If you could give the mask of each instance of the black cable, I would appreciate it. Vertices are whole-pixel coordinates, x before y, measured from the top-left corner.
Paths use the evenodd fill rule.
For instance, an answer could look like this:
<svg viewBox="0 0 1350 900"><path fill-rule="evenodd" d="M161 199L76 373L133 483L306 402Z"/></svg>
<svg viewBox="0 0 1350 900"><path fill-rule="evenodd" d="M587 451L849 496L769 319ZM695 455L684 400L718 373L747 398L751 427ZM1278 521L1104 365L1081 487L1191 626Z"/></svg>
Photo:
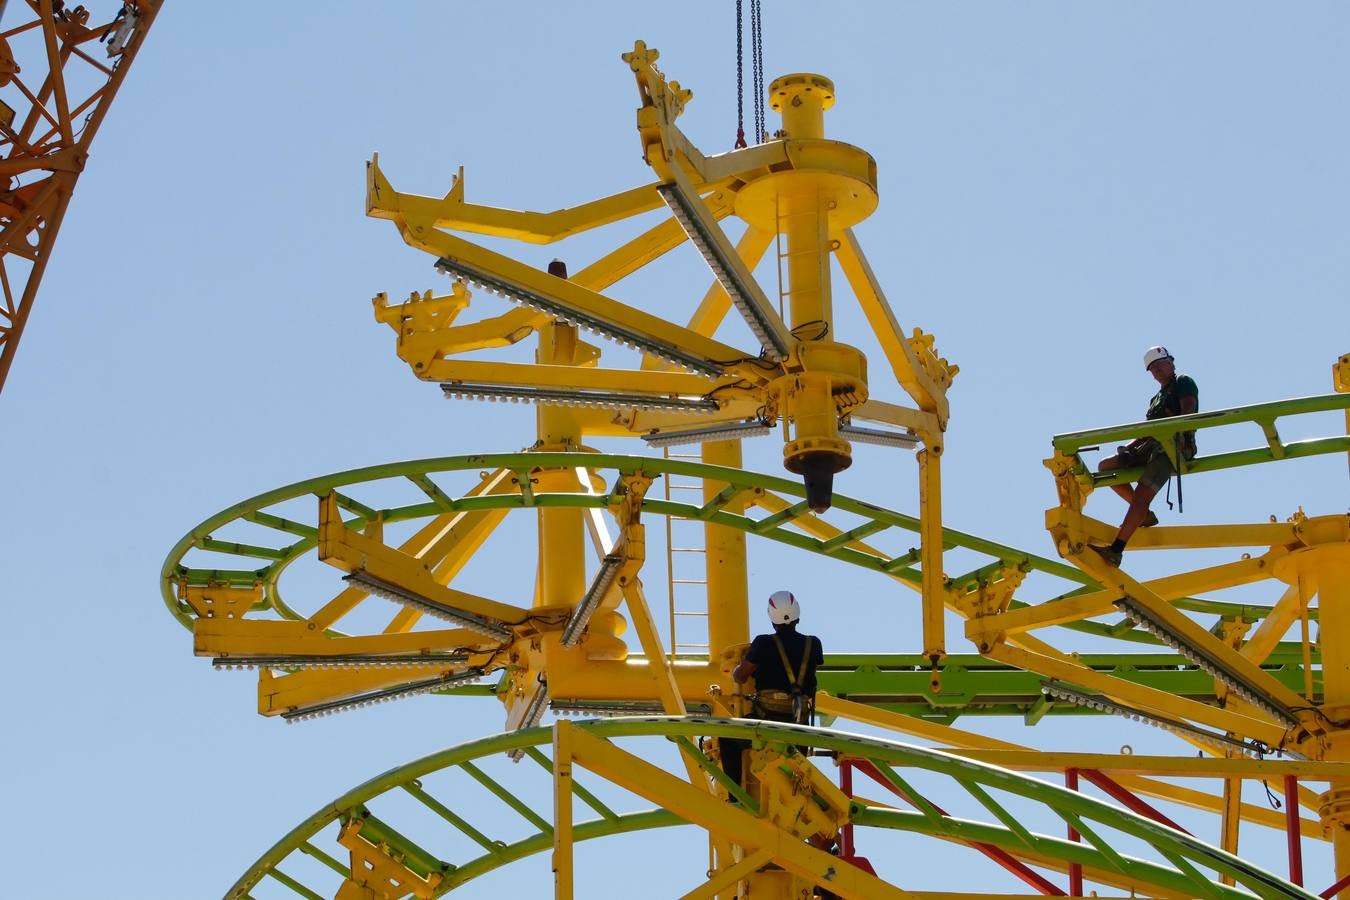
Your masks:
<svg viewBox="0 0 1350 900"><path fill-rule="evenodd" d="M828 321L823 320L813 320L803 323L790 330L790 334L794 337L800 340L822 340L828 335L830 330ZM812 326L819 326L821 330L818 334L813 337L807 338L798 333Z"/></svg>

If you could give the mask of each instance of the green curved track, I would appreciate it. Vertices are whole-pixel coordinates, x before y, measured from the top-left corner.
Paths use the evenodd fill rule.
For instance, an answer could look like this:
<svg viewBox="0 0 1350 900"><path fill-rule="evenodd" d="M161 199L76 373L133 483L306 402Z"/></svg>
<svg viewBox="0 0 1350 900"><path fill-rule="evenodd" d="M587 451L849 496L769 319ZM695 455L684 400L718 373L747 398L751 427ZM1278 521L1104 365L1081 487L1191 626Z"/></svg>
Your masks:
<svg viewBox="0 0 1350 900"><path fill-rule="evenodd" d="M1040 780L931 749L823 729L746 720L632 717L572 723L573 727L605 741L624 739L623 748L651 760L674 751L666 741L685 742L706 736L751 739L777 746L809 746L873 764L886 781L913 799L918 811L853 804L853 824L866 830L856 838L876 859L885 858L888 831L919 834L968 844L974 842L1103 872L1108 876L1196 897L1314 897L1285 880L1189 835L1088 796ZM474 740L395 768L338 797L308 817L259 858L226 893L227 900L245 898L263 880L279 881L301 896L332 896L346 871L345 850L322 834L336 823L363 820L362 835L387 847L418 873L437 872L444 877L436 893L445 894L494 869L552 847L547 791L532 806L502 787L490 774L494 764L510 767L503 755L517 749L551 772L552 728L537 728ZM577 810L586 805L596 817L575 823L575 840L585 840L687 823L672 813L647 807L616 809L617 801L600 802L601 779L575 766ZM946 801L959 794L975 799L986 813L979 819L957 818L938 813L914 786L921 779ZM1084 844L1032 832L1018 822L1035 808L1084 834ZM507 842L493 839L491 822L501 813L529 822L524 835ZM448 786L450 776L479 782L498 798L493 809ZM1149 849L1148 856L1121 853L1122 835ZM1220 874L1234 879L1236 888L1217 883ZM644 798L626 794L622 799L645 804ZM943 889L962 890L959 881Z"/></svg>
<svg viewBox="0 0 1350 900"><path fill-rule="evenodd" d="M670 502L650 494L642 501L645 513L708 521L853 565L919 587L918 550L892 556L869 554L850 544L900 533L906 542L918 532L918 518L836 493L833 509L865 520L834 539L820 540L790 526L794 519L809 517L801 484L785 478L681 460L594 453L535 453L525 452L433 458L377 465L313 478L260 494L217 513L190 530L171 550L161 569L161 594L169 610L186 627L191 627L192 612L174 594L174 582L185 576L191 584L218 581L246 586L262 582L267 605L287 619L304 618L284 601L278 582L288 566L316 546L318 508L307 522L281 518L267 509L297 498L322 496L337 490L340 505L352 515L347 524L355 528L378 517L390 524L456 511L560 507L605 508L620 501L621 496L575 492L509 493L457 498L444 491L431 476L504 468L524 475L538 468L585 468L612 476L605 479L613 491L620 475L641 471L653 477L673 475L727 485L710 504ZM1076 567L953 529L944 529L944 550L962 549L983 555L988 561L949 581L956 588L977 584L1005 566L1062 579L1064 590L1045 600L1058 599L1099 586ZM389 508L377 508L356 497L362 484L402 478L425 495L425 501ZM785 511L757 518L724 509L731 500L757 490L794 499ZM1264 617L1266 607L1193 599L1177 601L1178 609L1255 620ZM240 521L268 528L281 539L274 545L256 545L217 540L213 534ZM1157 644L1143 631L1093 622L1075 622L1062 627L1101 636ZM186 557L195 550L212 552L233 561L228 566L193 566ZM1028 605L1014 600L1013 608Z"/></svg>

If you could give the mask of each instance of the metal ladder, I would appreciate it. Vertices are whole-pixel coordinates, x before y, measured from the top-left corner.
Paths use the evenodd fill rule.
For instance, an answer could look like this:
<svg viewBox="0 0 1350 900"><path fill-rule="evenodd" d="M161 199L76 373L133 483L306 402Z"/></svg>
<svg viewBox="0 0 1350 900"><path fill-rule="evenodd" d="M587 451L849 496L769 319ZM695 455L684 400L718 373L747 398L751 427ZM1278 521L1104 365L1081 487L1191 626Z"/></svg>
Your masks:
<svg viewBox="0 0 1350 900"><path fill-rule="evenodd" d="M683 653L710 653L710 645L707 639L707 590L706 567L707 553L702 521L666 516L665 521L670 637L668 655L672 660ZM678 494L697 494L692 503L701 503L703 484L701 479L680 481L673 473L667 473L663 480L664 498L669 503ZM689 618L703 618L705 627L703 642L680 641L677 622ZM703 557L697 569L699 576L693 578L681 577L689 568L688 563L676 569L676 558L699 560L696 555ZM702 453L688 454L673 453L668 446L662 450L666 459L702 461ZM702 586L701 606L698 598L688 597L698 591L698 586ZM686 496L678 499L684 502L692 502Z"/></svg>
<svg viewBox="0 0 1350 900"><path fill-rule="evenodd" d="M821 214L819 210L810 210L794 213L786 213L782 211L781 198L775 198L775 245L777 276L778 304L778 313L786 323L788 319L787 306L792 294L798 290L814 290L818 292L823 291L823 285L798 287L798 286L785 287L784 261L791 256L813 251L793 251L785 248L785 223L789 218L808 216L818 218Z"/></svg>

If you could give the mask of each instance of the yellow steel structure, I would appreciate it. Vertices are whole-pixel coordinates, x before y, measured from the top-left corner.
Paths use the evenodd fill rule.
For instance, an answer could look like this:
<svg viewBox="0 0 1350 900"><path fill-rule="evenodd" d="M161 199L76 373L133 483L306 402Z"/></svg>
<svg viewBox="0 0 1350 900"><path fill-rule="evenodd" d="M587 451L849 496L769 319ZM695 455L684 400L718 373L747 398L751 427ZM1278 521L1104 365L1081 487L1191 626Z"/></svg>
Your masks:
<svg viewBox="0 0 1350 900"><path fill-rule="evenodd" d="M1045 680L1030 722L1056 704L1079 703L1163 725L1211 757L1109 756L1038 751L840 696L821 695L819 713L930 741L959 758L1021 771L1102 773L1121 791L1218 815L1217 881L1168 850L1175 872L1134 864L1092 832L1074 798L1054 795L1068 828L1093 846L1088 859L1073 841L1046 844L978 787L970 791L1013 835L964 838L944 828L949 817L892 773L885 787L913 802L923 829L982 848L1032 884L1037 866L1142 896L1234 896L1240 821L1333 842L1338 878L1350 874L1350 519L1296 512L1287 522L1151 528L1137 534L1130 550L1248 549L1234 561L1139 581L1086 549L1112 540L1114 528L1083 513L1096 482L1077 454L1087 442L1061 436L1049 461L1060 501L1045 519L1064 566L942 528L942 460L955 367L937 353L933 335L902 330L853 229L878 206L876 162L862 149L825 137L835 85L819 74L786 74L768 87L783 127L772 141L710 157L697 150L676 124L693 95L657 69L658 52L639 42L623 57L638 85L637 133L653 182L557 212L512 211L466 202L463 169L439 199L396 191L374 157L367 166L367 208L454 279L447 293L374 298L375 318L395 331L397 353L419 379L439 384L447 396L537 403L536 435L527 454L443 461L453 471L479 471L477 484L455 497L431 477L436 461L369 473L371 479L400 475L425 494L425 504L383 511L362 502L331 478L239 506L239 519L296 538L283 549L218 538L207 523L182 541L164 570L172 608L193 627L196 654L259 668L258 711L291 719L403 694L462 690L465 683L496 672L513 759L529 756L550 769L554 821L545 829L557 899L574 896L574 843L594 833L573 822L583 768L705 829L710 840L707 880L686 898L937 897L905 890L821 850L859 821L897 821L898 811L847 795L782 734L757 739L742 786L720 771L718 742L688 739L689 715L709 714L704 735L749 709L730 671L749 639L746 533L763 535L868 567L919 593L928 699L942 698L946 615L958 614L979 654ZM667 649L643 583L651 514L702 520L708 653L691 657ZM367 810L342 812L343 899L440 896L462 876L411 851ZM1046 629L1075 627L1111 638L1137 626L1213 679L1212 700L1163 689L1055 647ZM532 596L485 597L450 585L511 509L535 511L538 561ZM917 449L918 517L904 517L833 494L833 476L848 468L859 435ZM553 727L549 761L531 736L548 708L663 714L682 761L680 777L565 720ZM620 300L615 285L688 241L703 256L715 279L682 324ZM557 261L545 271L468 240L462 233L544 244L664 208L672 215L573 273ZM310 550L343 573L344 589L306 614L281 600L276 569L197 568L179 562L188 549L287 563ZM1350 449L1341 435L1308 448L1280 443L1273 421L1286 408L1139 424L1132 433L1257 421L1274 459ZM702 465L597 454L587 440L619 436L700 443ZM741 471L741 436L781 429L784 468L804 479L804 490ZM1270 778L1326 782L1329 790L1292 793L1311 815L1292 817L1241 800L1242 782ZM836 309L853 299L885 356L884 378L835 330ZM1254 615L1197 596L1265 582L1279 597ZM694 506L654 498L653 479L682 471L702 480ZM396 604L378 633L343 634L343 621L371 598ZM1298 685L1265 664L1296 625L1304 660ZM1039 603L1018 599L1033 567L1080 585ZM964 542L995 560L963 577L944 570L944 549ZM900 525L918 534L919 547L894 557L864 539ZM1312 398L1297 409L1350 409L1350 355L1334 367L1339 399ZM317 495L317 527L267 511L273 501ZM486 292L519 306L466 324L458 319ZM780 258L776 301L753 274L772 245ZM860 745L805 731L799 739L848 761ZM426 523L398 545L385 542L385 526L415 516ZM844 529L822 517L835 501L870 520ZM627 364L607 361L590 333L638 352ZM748 351L726 336L734 307L755 343ZM1322 683L1315 685L1310 603L1316 599ZM492 356L533 336L534 361ZM1261 459L1232 458L1178 464L1194 472ZM1268 896L1312 896L1276 878ZM1172 783L1168 778L1209 779L1215 790ZM721 224L735 218L745 229L734 243ZM624 635L631 625L642 655L630 654ZM906 395L911 406L885 402L873 393ZM1196 611L1221 617L1213 628L1196 620ZM836 263L849 290L831 284ZM1126 624L1096 621L1123 612Z"/></svg>

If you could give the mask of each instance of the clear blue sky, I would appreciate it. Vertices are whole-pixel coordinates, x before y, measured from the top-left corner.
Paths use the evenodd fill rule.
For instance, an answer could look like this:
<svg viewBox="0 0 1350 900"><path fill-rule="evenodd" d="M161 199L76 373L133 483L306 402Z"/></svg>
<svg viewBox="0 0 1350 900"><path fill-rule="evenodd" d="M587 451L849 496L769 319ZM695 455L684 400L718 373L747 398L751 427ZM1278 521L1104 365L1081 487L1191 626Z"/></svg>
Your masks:
<svg viewBox="0 0 1350 900"><path fill-rule="evenodd" d="M273 841L322 803L386 768L501 727L497 704L422 698L293 728L254 715L251 677L213 672L160 603L155 582L165 553L190 526L239 499L316 474L397 459L517 449L533 439L527 410L449 405L396 359L391 332L371 319L370 296L445 285L388 224L363 217L363 163L375 149L396 188L438 195L462 163L471 201L552 210L649 181L632 124L637 92L619 56L637 37L662 50L662 68L696 93L681 126L708 153L730 148L735 129L733 4L204 4L170 0L96 142L0 405L6 475L0 485L0 564L10 625L3 631L6 845L19 851L6 879L12 897L216 897ZM1139 356L1153 342L1170 346L1208 409L1329 391L1331 362L1350 349L1350 64L1345 56L1350 10L1340 4L851 4L839 5L765 3L766 76L813 70L836 80L838 104L826 119L829 135L865 147L879 162L882 208L857 230L903 324L936 333L941 352L959 365L946 460L947 524L1051 556L1042 513L1055 496L1043 465L1052 433L1138 419L1152 388ZM833 650L917 651L918 605L891 585L756 546L752 551L752 595L790 585L806 603L805 624ZM1187 524L1346 511L1346 460L1324 458L1187 481ZM963 722L1039 746L1114 752L1121 744L1184 751L1122 722L1082 728ZM917 509L912 463L866 447L837 489L901 510ZM707 285L695 259L657 292L633 295L654 308L689 310ZM671 853L666 837L633 838L613 871L633 874ZM549 885L546 859L506 872L494 884L542 897ZM604 243L516 248L521 260L592 259ZM651 897L688 891L703 863L695 852L669 863L673 881ZM1216 556L1126 562L1138 574L1190 568ZM1311 886L1330 883L1322 846L1309 844ZM489 544L487 562L505 572L531 563ZM858 316L841 315L838 337L863 343ZM766 444L749 455L752 466L774 472L776 450ZM1111 520L1124 510L1104 495L1088 509ZM1214 820L1195 819L1205 838L1217 840ZM1252 844L1275 867L1279 848Z"/></svg>

